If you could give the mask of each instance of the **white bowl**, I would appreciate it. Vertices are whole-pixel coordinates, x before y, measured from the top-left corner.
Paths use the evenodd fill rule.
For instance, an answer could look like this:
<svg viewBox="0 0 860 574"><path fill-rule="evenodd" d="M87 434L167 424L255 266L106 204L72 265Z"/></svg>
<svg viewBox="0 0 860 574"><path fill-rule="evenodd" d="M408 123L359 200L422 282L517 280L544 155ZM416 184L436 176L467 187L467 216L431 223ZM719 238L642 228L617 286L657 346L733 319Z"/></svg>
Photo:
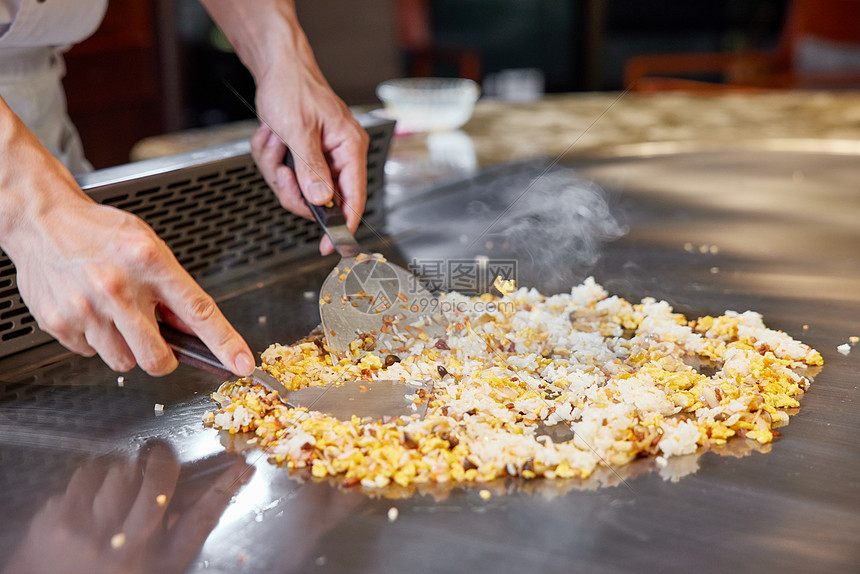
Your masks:
<svg viewBox="0 0 860 574"><path fill-rule="evenodd" d="M480 92L479 86L473 80L442 78L406 78L386 81L377 86L376 94L384 104L386 113L396 120L398 132L429 132L454 130L462 126L470 119Z"/></svg>

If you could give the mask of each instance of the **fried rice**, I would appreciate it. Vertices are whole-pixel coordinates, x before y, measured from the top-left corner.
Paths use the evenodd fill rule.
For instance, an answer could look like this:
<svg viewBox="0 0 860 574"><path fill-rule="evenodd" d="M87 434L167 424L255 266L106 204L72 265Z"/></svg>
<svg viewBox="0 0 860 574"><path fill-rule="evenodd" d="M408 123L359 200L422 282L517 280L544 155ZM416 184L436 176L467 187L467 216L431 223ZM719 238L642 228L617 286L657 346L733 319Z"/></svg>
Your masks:
<svg viewBox="0 0 860 574"><path fill-rule="evenodd" d="M554 479L587 477L600 466L618 467L640 456L672 457L714 447L738 436L764 444L772 441L811 382L808 368L823 365L821 354L785 333L767 328L760 314L750 311L688 319L664 301L646 298L637 304L610 295L591 277L568 293L546 296L535 290L502 285L502 296L469 297L451 292L439 298L447 325L444 339L410 341L407 349L378 349L356 357L333 360L318 334L292 345L273 344L262 355L263 367L290 389L360 380L434 381L426 417L341 420L320 412L284 406L275 394L247 380L226 383L212 396L220 408L205 415L204 424L233 433L252 433L271 461L291 469L308 469L314 477L336 476L346 484L378 489L393 483L401 485L456 482L483 483L505 476ZM556 443L545 430L556 425L569 425L572 439Z"/></svg>

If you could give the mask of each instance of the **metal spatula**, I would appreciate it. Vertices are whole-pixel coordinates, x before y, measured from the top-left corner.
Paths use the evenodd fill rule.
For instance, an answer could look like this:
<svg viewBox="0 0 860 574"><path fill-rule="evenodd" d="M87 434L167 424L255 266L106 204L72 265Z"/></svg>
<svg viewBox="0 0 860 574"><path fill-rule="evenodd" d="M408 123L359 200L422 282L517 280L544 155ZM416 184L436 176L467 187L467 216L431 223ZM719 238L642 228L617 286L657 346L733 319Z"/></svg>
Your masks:
<svg viewBox="0 0 860 574"><path fill-rule="evenodd" d="M388 261L380 255L374 255L362 249L346 225L346 219L339 205L317 206L305 201L315 219L332 242L341 259L325 280L320 293L320 314L325 337L330 350L341 356L353 358L371 350L393 354L406 352L411 338L432 340L444 336L445 332L436 299L421 283L413 273ZM288 151L284 161L290 168L294 168L292 154Z"/></svg>
<svg viewBox="0 0 860 574"><path fill-rule="evenodd" d="M385 380L369 381L365 380L349 381L343 384L312 387L289 391L273 375L257 366L249 379L272 391L276 391L282 402L293 409L299 406L329 414L343 420L355 415L361 418L380 418L417 415L422 419L426 411L433 388L433 381L424 381L417 384L404 383L398 380ZM162 335L181 362L219 376L224 380L231 380L237 377L218 360L200 339L160 322L159 326Z"/></svg>

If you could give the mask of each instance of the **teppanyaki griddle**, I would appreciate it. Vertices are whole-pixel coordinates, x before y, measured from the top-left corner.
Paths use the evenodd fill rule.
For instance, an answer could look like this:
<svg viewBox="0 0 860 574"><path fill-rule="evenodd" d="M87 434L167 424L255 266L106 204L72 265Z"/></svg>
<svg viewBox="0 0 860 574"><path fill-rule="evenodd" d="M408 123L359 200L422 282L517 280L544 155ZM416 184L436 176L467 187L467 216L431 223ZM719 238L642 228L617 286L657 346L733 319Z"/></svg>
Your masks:
<svg viewBox="0 0 860 574"><path fill-rule="evenodd" d="M387 213L386 230L395 242L382 253L396 261L516 261L519 285L571 285L591 273L610 291L631 298L650 296L666 299L680 311L695 314L752 309L762 312L768 325L788 332L821 351L826 364L778 441L760 450L738 445L732 456L692 455L659 470L647 459L587 482L506 480L487 485L492 498L481 499L477 488L450 486L404 498L372 498L331 481L316 482L276 467L243 439L201 427L212 382L184 367L165 379L153 379L134 371L121 381L96 360L66 358L36 371L26 372L27 357L7 357L0 366L18 378L4 382L0 415L2 557L15 547L48 495L65 493L77 465L98 458L107 461L135 455L148 440L159 439L171 446L184 473L180 475L185 512L225 474L227 465L206 462L228 449L239 450L254 469L220 511L217 527L196 537L202 549L187 565L187 571L418 572L476 571L513 572L726 571L853 572L860 561L860 484L860 457L857 373L860 350L842 356L835 348L860 332L859 196L860 154L810 141L774 148L776 142L748 143L745 148L628 149L580 160L570 158L552 170L570 169L605 186L606 202L625 235L599 245L597 260L573 267L517 237L504 248L501 229L489 229L494 241L460 241L465 229L481 229L548 166L539 160L494 168L473 179L433 190ZM255 348L299 338L318 324L316 288L332 264L312 257L221 291L220 306ZM152 410L156 402L165 405L161 417Z"/></svg>

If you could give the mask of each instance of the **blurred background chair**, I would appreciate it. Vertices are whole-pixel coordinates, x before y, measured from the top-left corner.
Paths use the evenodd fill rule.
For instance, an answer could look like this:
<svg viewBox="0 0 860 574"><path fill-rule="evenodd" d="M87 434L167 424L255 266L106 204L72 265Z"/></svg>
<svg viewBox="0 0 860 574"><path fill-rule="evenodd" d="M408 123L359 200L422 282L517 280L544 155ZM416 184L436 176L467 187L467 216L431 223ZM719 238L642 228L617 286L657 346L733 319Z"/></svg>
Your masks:
<svg viewBox="0 0 860 574"><path fill-rule="evenodd" d="M434 38L430 4L429 0L395 0L395 16L398 46L403 52L406 60L405 64L407 75L413 77L429 77L434 75L440 64L453 65L459 77L470 79L477 82L481 82L481 57L478 51L468 46L442 45Z"/></svg>
<svg viewBox="0 0 860 574"><path fill-rule="evenodd" d="M722 93L736 91L812 88L843 89L860 89L860 0L793 0L788 8L778 44L772 51L757 51L643 55L630 58L625 65L625 88L642 93L672 91L707 93Z"/></svg>

